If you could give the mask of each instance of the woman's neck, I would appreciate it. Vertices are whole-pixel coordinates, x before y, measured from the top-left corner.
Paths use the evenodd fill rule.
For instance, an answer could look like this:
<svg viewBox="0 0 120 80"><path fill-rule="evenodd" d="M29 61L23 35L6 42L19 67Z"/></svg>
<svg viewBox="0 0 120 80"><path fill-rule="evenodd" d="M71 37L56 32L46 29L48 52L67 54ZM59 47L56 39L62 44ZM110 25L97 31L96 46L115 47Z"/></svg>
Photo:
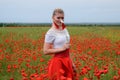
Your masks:
<svg viewBox="0 0 120 80"><path fill-rule="evenodd" d="M52 25L52 26L59 30L62 30L66 27L63 22L61 25L57 25L54 21Z"/></svg>
<svg viewBox="0 0 120 80"><path fill-rule="evenodd" d="M52 27L53 29L61 31L62 30L62 26L60 29L60 26L56 28L56 27L53 22L51 29Z"/></svg>

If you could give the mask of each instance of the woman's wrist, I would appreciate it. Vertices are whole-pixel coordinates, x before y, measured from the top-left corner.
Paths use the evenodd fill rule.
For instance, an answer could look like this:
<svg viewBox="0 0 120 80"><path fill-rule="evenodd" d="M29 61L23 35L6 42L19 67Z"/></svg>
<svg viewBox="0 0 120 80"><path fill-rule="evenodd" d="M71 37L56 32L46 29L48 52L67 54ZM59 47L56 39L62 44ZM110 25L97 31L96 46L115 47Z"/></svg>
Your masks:
<svg viewBox="0 0 120 80"><path fill-rule="evenodd" d="M67 49L64 45L63 50L63 51Z"/></svg>

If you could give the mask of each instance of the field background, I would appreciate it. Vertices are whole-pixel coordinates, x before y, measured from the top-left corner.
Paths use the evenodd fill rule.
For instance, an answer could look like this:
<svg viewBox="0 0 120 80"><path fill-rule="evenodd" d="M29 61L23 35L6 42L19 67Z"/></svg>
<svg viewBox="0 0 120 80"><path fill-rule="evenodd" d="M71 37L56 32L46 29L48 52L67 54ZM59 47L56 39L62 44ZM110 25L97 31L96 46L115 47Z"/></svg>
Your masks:
<svg viewBox="0 0 120 80"><path fill-rule="evenodd" d="M76 76L76 80L119 80L120 78L120 26L112 26L108 27L102 26L88 26L84 27L76 26L70 26L68 27L67 27L71 36L71 51L70 49L71 56L76 66L77 72ZM47 31L50 27L0 27L0 80L48 80L47 77L47 68L48 62L52 56L44 55L42 49L44 41L44 36Z"/></svg>

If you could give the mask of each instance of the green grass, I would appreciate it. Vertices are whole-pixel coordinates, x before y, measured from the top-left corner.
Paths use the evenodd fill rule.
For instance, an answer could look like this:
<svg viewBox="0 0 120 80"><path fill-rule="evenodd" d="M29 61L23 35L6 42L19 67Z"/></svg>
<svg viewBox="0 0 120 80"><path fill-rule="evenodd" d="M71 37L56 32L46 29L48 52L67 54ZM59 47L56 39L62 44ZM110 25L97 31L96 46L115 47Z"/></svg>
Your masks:
<svg viewBox="0 0 120 80"><path fill-rule="evenodd" d="M120 36L119 38L120 34L120 27L78 27L72 26L74 27L68 27L68 28L70 35L75 35L80 36L78 35L83 35L88 37L88 35L85 35L88 33L95 34L99 36L105 37L111 39L113 41L115 41L120 40ZM42 33L44 33L51 27L11 27L13 28L9 27L4 27L2 28L1 26L0 31L0 37L2 37L2 35L7 35L11 33L18 36L19 37L21 37L22 36L23 38L23 34L29 37L30 38L35 39L39 39L37 38L41 37Z"/></svg>
<svg viewBox="0 0 120 80"><path fill-rule="evenodd" d="M44 68L50 58L51 57L43 55L42 49L44 40L44 36L50 27L0 27L0 50L5 49L5 51L1 53L0 52L0 56L2 54L10 56L11 58L10 60L5 57L4 58L3 60L0 60L0 80L10 80L8 79L13 78L16 80L21 80L22 76L21 77L20 71L23 67L29 75L28 77L31 75L29 74L35 73L35 70L31 68L29 70L26 66L26 60L30 59L31 60L30 64L33 66ZM104 38L110 41L114 44L109 48L116 47L115 44L116 42L120 41L120 27L82 27L77 27L73 26L71 27L67 27L70 34L71 38L74 38L75 37L74 41L72 45L74 45L75 46L71 48L77 50L76 47L78 47L79 43L81 46L82 44L80 44L80 41L83 42L80 40L90 40L94 38L102 38L104 43ZM89 58L95 55L96 55L95 59L97 60L103 56L107 57L111 59L111 61L115 62L114 65L118 68L120 68L119 65L119 61L116 60L116 58L120 60L120 56L119 56L115 54L114 55L115 51L111 52L114 54L110 55L110 52L111 50L108 50L101 53L103 54L97 55L96 54L98 50L93 50L92 55L88 55L88 59ZM18 69L13 69L13 72L8 73L7 70L7 65L10 64L14 64L18 65L18 58L23 58L23 55L26 56L24 60ZM114 71L113 66L113 65L109 65L109 70L108 74L102 75L102 76L101 80L107 80L111 79L114 75L117 75L117 71ZM83 61L78 57L86 54L90 49L84 49L87 51L84 51L80 54L78 51L77 59L74 60L79 60L80 63L82 63L82 67L81 65L80 68L85 67L83 66L87 65L85 61ZM99 64L100 70L103 65L108 63L103 60L100 60L97 62L98 66ZM32 60L34 55L38 57L36 61ZM92 69L90 72L91 75L95 75L93 73L93 66ZM43 62L40 62L40 60L38 60L42 58L46 61ZM85 42L82 47L86 47L85 44L86 44ZM97 79L95 76L93 77L94 79L92 80ZM84 78L84 76L81 76L81 78ZM43 74L45 71L42 70ZM27 55L30 53L32 55ZM39 70L40 70L40 68L36 68ZM84 75L87 77L88 77L88 75ZM40 48L40 51L37 49ZM104 44L103 42L102 47ZM18 51L14 51L17 50L18 48ZM38 71L39 73L41 72L39 71ZM26 51L28 52L23 52ZM35 41L35 45L34 43ZM95 42L94 44L96 44ZM116 49L118 49L117 47Z"/></svg>

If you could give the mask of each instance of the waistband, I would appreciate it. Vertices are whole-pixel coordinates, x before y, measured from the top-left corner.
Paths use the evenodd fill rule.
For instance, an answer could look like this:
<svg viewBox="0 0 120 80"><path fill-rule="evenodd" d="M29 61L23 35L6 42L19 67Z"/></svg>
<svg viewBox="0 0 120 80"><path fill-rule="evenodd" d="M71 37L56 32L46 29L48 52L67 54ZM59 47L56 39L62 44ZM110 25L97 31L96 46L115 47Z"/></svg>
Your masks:
<svg viewBox="0 0 120 80"><path fill-rule="evenodd" d="M69 49L66 50L62 52L57 53L53 56L56 57L69 57Z"/></svg>

